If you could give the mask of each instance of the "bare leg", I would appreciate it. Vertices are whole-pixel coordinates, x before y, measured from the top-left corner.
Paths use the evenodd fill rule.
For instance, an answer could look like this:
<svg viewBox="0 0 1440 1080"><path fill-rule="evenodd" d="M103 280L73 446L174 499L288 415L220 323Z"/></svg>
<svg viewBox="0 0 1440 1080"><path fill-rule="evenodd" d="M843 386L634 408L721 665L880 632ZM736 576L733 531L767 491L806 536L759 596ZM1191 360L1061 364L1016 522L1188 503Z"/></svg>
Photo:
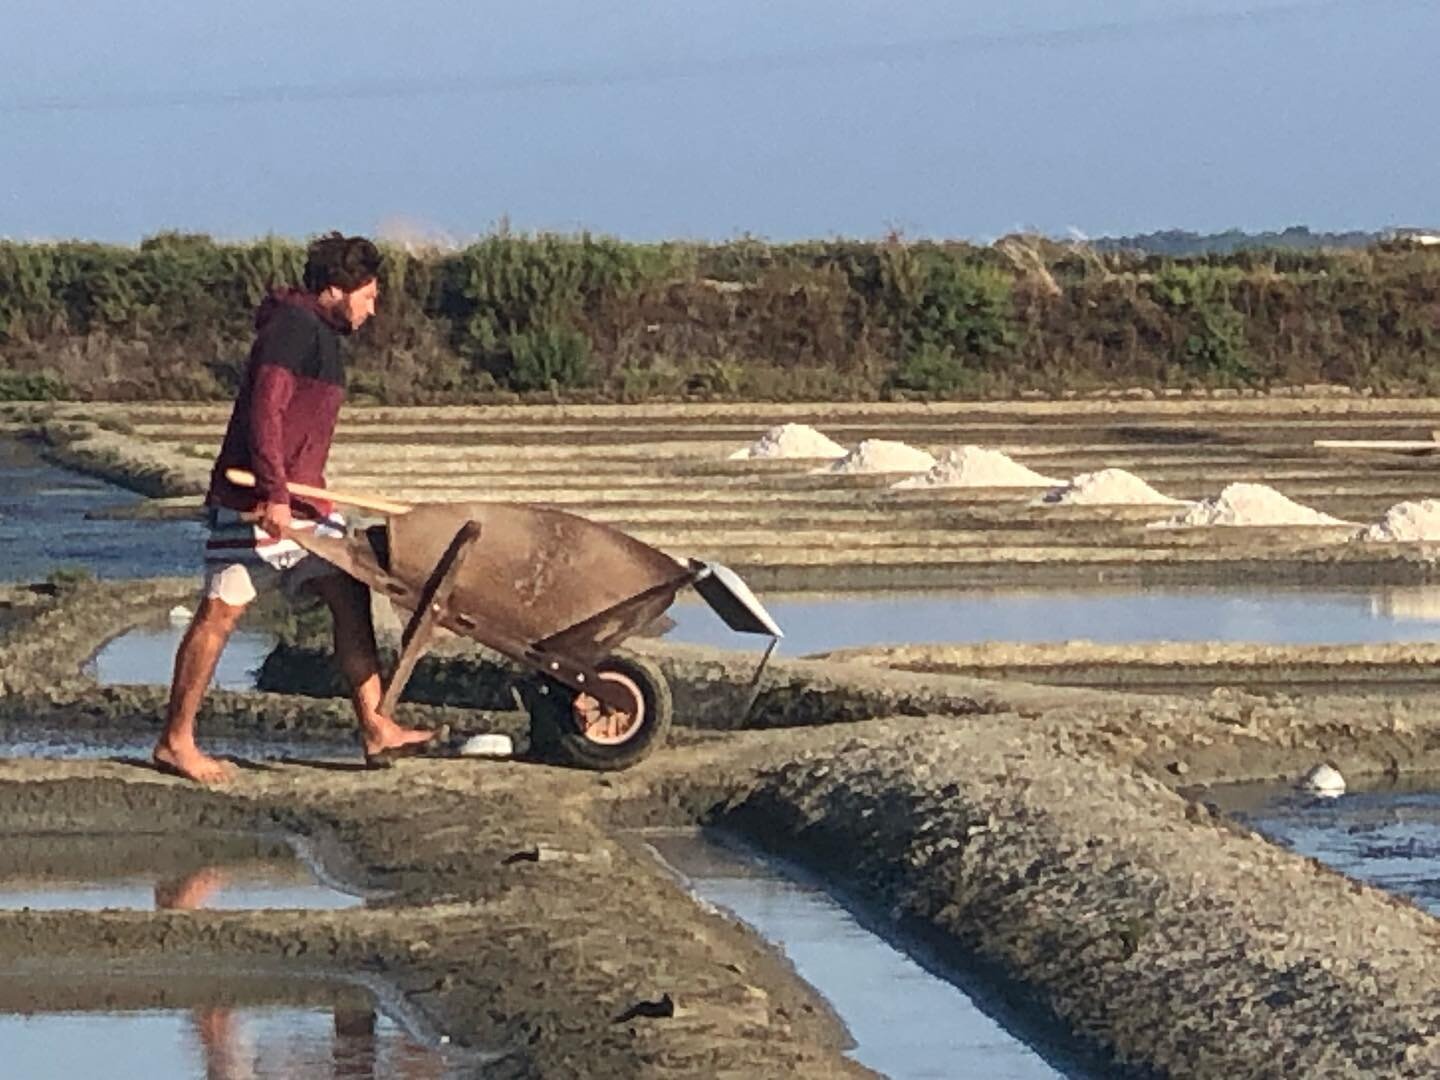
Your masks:
<svg viewBox="0 0 1440 1080"><path fill-rule="evenodd" d="M344 575L334 574L312 580L308 586L328 604L334 620L334 642L336 659L352 691L352 702L360 728L364 752L368 756L393 748L432 741L434 733L426 730L404 728L379 712L382 694L378 655L370 609L370 596L367 586Z"/></svg>
<svg viewBox="0 0 1440 1080"><path fill-rule="evenodd" d="M201 752L195 741L195 722L199 707L210 684L225 646L245 608L228 604L216 598L207 597L202 602L177 651L165 728L153 753L154 760L193 780L207 784L221 783L230 779L233 773L231 766Z"/></svg>

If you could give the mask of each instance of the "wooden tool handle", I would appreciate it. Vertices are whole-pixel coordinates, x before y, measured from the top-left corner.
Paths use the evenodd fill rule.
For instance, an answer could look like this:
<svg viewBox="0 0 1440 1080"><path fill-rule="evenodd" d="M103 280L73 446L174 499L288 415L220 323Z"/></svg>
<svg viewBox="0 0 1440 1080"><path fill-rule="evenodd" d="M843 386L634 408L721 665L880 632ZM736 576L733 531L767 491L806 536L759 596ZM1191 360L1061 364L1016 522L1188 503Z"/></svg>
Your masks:
<svg viewBox="0 0 1440 1080"><path fill-rule="evenodd" d="M373 494L340 492L294 482L287 482L288 491L297 495L331 501L358 508L372 510L386 514L404 514L413 509L411 505L392 501ZM251 488L257 483L253 472L234 468L225 471L226 479L237 486Z"/></svg>

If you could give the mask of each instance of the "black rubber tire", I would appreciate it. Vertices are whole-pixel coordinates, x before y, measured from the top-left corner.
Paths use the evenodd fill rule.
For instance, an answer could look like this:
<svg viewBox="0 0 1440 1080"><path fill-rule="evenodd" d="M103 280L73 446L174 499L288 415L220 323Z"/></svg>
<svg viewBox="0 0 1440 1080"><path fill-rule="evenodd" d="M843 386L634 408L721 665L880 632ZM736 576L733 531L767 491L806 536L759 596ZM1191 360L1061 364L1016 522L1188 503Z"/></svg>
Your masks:
<svg viewBox="0 0 1440 1080"><path fill-rule="evenodd" d="M634 766L665 742L673 717L673 702L669 685L660 669L651 661L627 654L615 654L595 665L598 672L616 672L632 680L644 697L645 715L640 727L621 744L598 743L587 737L572 708L576 693L572 689L541 676L528 680L522 691L522 697L531 720L531 754L547 762L598 771L618 771Z"/></svg>

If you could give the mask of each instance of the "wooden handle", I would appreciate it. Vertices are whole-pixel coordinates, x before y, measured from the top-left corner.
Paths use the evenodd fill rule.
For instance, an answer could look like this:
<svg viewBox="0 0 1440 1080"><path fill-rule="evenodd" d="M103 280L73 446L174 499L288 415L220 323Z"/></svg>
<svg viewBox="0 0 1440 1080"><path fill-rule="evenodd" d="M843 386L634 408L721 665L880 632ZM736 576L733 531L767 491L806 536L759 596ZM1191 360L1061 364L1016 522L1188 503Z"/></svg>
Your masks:
<svg viewBox="0 0 1440 1080"><path fill-rule="evenodd" d="M294 482L287 482L287 488L293 494L335 502L362 509L369 509L386 514L404 514L413 509L411 505L397 502L367 493L345 493ZM226 479L237 486L251 488L257 484L253 472L232 468L225 471Z"/></svg>

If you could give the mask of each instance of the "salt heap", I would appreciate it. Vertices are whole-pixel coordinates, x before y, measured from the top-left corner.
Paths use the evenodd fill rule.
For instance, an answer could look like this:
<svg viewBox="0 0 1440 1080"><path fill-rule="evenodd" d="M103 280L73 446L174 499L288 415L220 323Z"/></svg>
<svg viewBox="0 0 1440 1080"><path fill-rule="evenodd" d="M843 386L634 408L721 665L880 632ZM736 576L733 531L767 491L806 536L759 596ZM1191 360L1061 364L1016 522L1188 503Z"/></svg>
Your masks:
<svg viewBox="0 0 1440 1080"><path fill-rule="evenodd" d="M1371 526L1362 534L1361 539L1374 542L1440 541L1440 499L1424 499L1419 501L1401 502L1389 508L1380 522Z"/></svg>
<svg viewBox="0 0 1440 1080"><path fill-rule="evenodd" d="M1121 468L1106 468L1101 470L1079 474L1067 483L1048 492L1036 500L1036 504L1071 505L1174 505L1184 502L1157 491L1141 478Z"/></svg>
<svg viewBox="0 0 1440 1080"><path fill-rule="evenodd" d="M946 488L1025 487L1048 486L1059 482L1055 479L1044 476L1015 461L1002 452L973 445L968 445L946 451L927 473L899 481L891 487L898 489Z"/></svg>
<svg viewBox="0 0 1440 1080"><path fill-rule="evenodd" d="M861 441L858 446L832 465L815 471L850 474L906 472L919 472L933 468L937 460L927 452L900 442L875 439Z"/></svg>
<svg viewBox="0 0 1440 1080"><path fill-rule="evenodd" d="M1256 526L1302 526L1345 525L1349 523L1296 503L1274 489L1262 484L1246 483L1232 483L1224 488L1218 496L1203 500L1174 518L1153 524L1159 527Z"/></svg>
<svg viewBox="0 0 1440 1080"><path fill-rule="evenodd" d="M756 442L729 455L730 460L797 458L821 459L832 459L844 457L846 449L807 424L788 423L771 428Z"/></svg>

